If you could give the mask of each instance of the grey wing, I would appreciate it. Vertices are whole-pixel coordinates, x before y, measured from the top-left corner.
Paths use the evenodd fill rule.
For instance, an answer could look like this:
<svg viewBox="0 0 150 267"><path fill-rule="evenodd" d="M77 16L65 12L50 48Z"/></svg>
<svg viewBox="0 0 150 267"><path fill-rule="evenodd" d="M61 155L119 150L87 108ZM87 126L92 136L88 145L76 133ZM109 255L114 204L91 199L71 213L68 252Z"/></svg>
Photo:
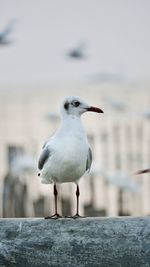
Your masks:
<svg viewBox="0 0 150 267"><path fill-rule="evenodd" d="M41 171L42 170L45 163L48 159L50 155L50 152L48 148L46 146L45 150L44 148L40 156L38 163L38 167Z"/></svg>
<svg viewBox="0 0 150 267"><path fill-rule="evenodd" d="M43 145L42 149L44 149L46 146L49 140L47 140Z"/></svg>
<svg viewBox="0 0 150 267"><path fill-rule="evenodd" d="M45 149L48 143L52 140L53 136L49 138L45 141L45 142L42 147L42 149Z"/></svg>
<svg viewBox="0 0 150 267"><path fill-rule="evenodd" d="M92 152L90 147L89 146L88 152L86 164L86 172L88 169L89 171L92 163Z"/></svg>

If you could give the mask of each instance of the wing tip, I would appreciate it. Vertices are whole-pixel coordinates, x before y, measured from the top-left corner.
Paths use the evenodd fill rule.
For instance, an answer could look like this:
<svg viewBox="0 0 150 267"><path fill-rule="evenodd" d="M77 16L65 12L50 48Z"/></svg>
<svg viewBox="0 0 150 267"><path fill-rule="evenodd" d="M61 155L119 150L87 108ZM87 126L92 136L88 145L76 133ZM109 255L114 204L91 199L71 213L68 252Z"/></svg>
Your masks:
<svg viewBox="0 0 150 267"><path fill-rule="evenodd" d="M141 170L135 173L137 175L141 174L148 173L150 172L150 169L143 169L145 170Z"/></svg>

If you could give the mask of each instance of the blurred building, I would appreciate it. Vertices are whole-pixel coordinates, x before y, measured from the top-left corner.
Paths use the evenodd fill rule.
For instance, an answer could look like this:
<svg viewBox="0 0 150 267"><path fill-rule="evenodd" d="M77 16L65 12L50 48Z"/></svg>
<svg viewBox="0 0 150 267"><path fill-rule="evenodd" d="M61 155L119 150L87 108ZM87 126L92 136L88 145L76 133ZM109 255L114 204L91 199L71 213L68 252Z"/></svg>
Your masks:
<svg viewBox="0 0 150 267"><path fill-rule="evenodd" d="M44 216L53 211L53 189L51 185L42 185L37 175L37 171L34 165L29 168L18 167L18 173L16 158L21 158L27 155L37 162L40 151L45 140L54 133L55 129L59 126L59 106L63 98L68 95L78 95L90 103L103 109L105 113L101 115L89 113L82 116L88 135L89 141L92 147L94 164L91 174L87 175L80 180L80 189L81 193L80 202L80 208L81 214L94 216L139 215L150 215L150 176L146 174L142 176L135 176L134 172L145 167L150 167L150 122L148 114L150 106L150 89L148 85L138 86L134 84L130 85L126 84L123 85L103 84L98 86L55 88L44 87L18 86L5 86L0 88L0 217L27 216ZM64 184L59 186L59 209L65 214L75 213L75 184Z"/></svg>

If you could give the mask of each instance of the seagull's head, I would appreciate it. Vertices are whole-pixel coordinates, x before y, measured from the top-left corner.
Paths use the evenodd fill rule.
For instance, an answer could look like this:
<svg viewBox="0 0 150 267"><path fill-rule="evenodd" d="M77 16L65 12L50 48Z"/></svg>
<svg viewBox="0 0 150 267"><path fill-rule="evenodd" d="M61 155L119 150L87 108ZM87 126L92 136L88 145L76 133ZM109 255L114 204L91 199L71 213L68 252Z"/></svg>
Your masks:
<svg viewBox="0 0 150 267"><path fill-rule="evenodd" d="M61 108L63 116L64 115L70 115L79 117L82 114L88 111L100 113L103 113L103 111L99 108L92 106L88 104L79 97L73 96L69 97L68 97L64 100Z"/></svg>

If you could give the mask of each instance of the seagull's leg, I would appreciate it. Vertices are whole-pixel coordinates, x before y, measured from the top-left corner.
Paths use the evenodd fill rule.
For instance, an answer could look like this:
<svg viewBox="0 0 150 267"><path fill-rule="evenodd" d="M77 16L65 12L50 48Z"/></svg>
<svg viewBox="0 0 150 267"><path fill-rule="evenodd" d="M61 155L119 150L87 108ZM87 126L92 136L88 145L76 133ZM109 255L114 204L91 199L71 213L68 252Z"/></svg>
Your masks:
<svg viewBox="0 0 150 267"><path fill-rule="evenodd" d="M80 194L79 185L77 184L76 194L77 202L77 208L75 216L79 216L79 198Z"/></svg>
<svg viewBox="0 0 150 267"><path fill-rule="evenodd" d="M63 217L59 215L61 214L58 214L57 209L57 199L58 193L57 188L55 182L54 184L54 191L52 192L54 192L55 206L55 211L54 215L46 217L44 218L47 219L57 219Z"/></svg>
<svg viewBox="0 0 150 267"><path fill-rule="evenodd" d="M77 184L76 192L77 204L76 214L73 216L71 217L75 219L76 218L80 218L84 216L80 216L79 213L79 198L80 194L79 185Z"/></svg>
<svg viewBox="0 0 150 267"><path fill-rule="evenodd" d="M57 216L58 218L61 217L58 213L57 210L57 202L58 196L57 198L58 194L57 188L55 183L54 186L54 190L55 204L55 214L52 216Z"/></svg>

